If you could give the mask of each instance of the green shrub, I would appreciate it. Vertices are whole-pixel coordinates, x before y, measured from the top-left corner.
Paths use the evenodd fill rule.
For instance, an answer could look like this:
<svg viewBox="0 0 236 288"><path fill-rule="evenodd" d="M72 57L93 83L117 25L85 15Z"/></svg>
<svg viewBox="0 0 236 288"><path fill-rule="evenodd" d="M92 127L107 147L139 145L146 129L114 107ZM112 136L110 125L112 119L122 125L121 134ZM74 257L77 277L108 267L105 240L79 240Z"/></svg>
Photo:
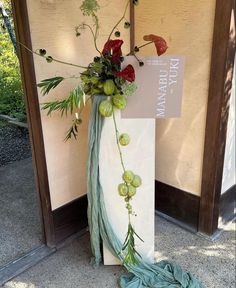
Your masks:
<svg viewBox="0 0 236 288"><path fill-rule="evenodd" d="M15 117L22 121L26 119L25 112L25 107L23 97L23 93L18 59L14 52L11 42L7 33L0 33L0 113Z"/></svg>

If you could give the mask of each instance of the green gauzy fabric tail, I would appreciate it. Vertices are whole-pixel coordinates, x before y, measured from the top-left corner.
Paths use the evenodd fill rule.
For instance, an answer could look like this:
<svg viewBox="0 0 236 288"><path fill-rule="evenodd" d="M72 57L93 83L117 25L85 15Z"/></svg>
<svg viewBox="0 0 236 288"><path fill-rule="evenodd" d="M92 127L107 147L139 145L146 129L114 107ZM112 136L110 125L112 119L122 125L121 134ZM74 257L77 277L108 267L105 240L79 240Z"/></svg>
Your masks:
<svg viewBox="0 0 236 288"><path fill-rule="evenodd" d="M98 109L100 102L106 98L103 96L95 96L93 100L93 104L90 122L89 132L88 157L88 178L87 182L88 196L88 217L91 241L92 252L94 256L94 264L98 265L101 261L101 239L112 253L122 261L122 256L120 252L122 248L122 243L117 237L109 222L104 201L102 188L99 179L99 159L100 141L103 124L103 117L100 116ZM141 259L138 264L125 266L128 271L128 275L121 276L119 283L121 288L142 288L146 287L155 288L166 288L164 287L175 288L181 287L186 288L203 288L204 286L194 277L189 273L182 270L180 266L167 261L163 261L153 264L144 263Z"/></svg>

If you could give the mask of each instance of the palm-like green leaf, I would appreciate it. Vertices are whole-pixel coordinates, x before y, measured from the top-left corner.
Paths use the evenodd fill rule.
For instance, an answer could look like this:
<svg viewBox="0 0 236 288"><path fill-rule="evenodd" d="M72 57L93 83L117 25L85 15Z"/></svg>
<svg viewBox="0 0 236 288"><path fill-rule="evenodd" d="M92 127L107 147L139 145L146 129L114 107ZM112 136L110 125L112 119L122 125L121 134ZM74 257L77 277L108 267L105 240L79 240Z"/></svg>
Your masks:
<svg viewBox="0 0 236 288"><path fill-rule="evenodd" d="M135 248L135 241L134 237L135 235L142 241L143 241L138 235L135 231L131 224L129 223L128 227L128 231L123 245L122 248L122 250L125 254L124 261L123 259L124 264L130 265L132 264L136 264L139 262L139 258L141 258L141 256L137 251Z"/></svg>
<svg viewBox="0 0 236 288"><path fill-rule="evenodd" d="M42 105L42 109L44 110L48 110L47 115L51 115L53 111L54 112L57 111L61 112L61 116L63 116L65 113L66 117L69 110L71 115L75 109L79 109L81 105L81 102L84 96L84 94L81 88L78 85L78 87L71 91L68 98L63 100L56 100L49 102L43 103Z"/></svg>
<svg viewBox="0 0 236 288"><path fill-rule="evenodd" d="M37 85L41 90L41 93L44 95L48 94L50 91L51 90L57 87L64 79L64 78L60 76L56 76L58 77L55 77L43 80Z"/></svg>

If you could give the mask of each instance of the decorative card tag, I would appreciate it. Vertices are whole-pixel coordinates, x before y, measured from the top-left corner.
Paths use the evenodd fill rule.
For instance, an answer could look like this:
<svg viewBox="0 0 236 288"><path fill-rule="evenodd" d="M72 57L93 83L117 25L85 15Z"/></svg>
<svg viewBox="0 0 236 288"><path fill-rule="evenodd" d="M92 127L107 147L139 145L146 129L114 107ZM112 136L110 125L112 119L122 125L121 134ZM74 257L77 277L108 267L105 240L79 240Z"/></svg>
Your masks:
<svg viewBox="0 0 236 288"><path fill-rule="evenodd" d="M183 90L184 66L185 58L182 56L175 55L143 57L140 59L144 62L144 66L140 67L138 61L132 56L128 56L125 58L124 67L130 63L134 66L136 74L136 78L135 82L137 86L137 90L133 95L128 97L128 104L121 114L122 118L176 118L181 116L182 96Z"/></svg>

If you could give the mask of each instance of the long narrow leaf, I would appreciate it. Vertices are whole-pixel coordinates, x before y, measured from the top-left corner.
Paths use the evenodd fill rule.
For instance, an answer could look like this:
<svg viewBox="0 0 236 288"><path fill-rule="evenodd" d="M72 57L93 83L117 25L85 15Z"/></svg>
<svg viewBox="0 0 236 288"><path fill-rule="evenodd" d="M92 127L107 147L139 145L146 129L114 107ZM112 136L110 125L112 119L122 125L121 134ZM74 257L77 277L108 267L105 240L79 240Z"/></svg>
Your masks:
<svg viewBox="0 0 236 288"><path fill-rule="evenodd" d="M51 90L56 88L64 79L63 77L58 76L56 77L50 78L42 80L37 86L40 88L41 88L41 93L44 95L48 94Z"/></svg>

